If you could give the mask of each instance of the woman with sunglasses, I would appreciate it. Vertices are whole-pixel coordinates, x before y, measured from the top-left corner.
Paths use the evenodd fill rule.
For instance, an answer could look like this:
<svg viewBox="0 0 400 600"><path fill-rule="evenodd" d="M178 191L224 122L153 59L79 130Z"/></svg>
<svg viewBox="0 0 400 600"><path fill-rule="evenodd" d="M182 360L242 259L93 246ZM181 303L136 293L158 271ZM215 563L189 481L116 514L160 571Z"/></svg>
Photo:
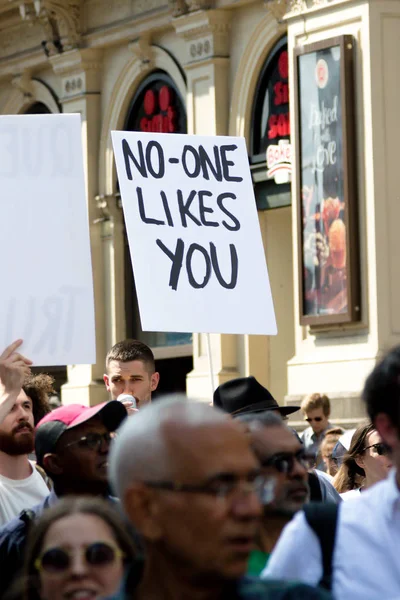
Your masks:
<svg viewBox="0 0 400 600"><path fill-rule="evenodd" d="M90 498L70 498L59 501L53 508L47 509L30 533L25 559L24 576L22 580L23 590L22 594L10 596L24 600L98 600L112 596L118 591L125 572L125 566L132 563L137 553L133 542L116 510L100 499Z"/></svg>
<svg viewBox="0 0 400 600"><path fill-rule="evenodd" d="M347 500L352 497L360 495L359 493L386 478L392 466L392 463L388 455L388 448L383 444L379 434L374 428L372 424L365 424L358 427L353 436L349 450L345 455L341 466L333 481L334 486L340 494L343 500Z"/></svg>

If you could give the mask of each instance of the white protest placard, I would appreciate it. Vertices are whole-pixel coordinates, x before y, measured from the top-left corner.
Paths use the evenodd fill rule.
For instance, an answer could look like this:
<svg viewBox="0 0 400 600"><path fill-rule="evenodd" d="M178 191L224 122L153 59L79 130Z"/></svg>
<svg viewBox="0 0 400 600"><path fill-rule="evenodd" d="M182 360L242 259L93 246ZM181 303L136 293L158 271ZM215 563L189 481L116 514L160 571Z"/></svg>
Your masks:
<svg viewBox="0 0 400 600"><path fill-rule="evenodd" d="M149 331L166 331L244 334L276 334L276 324L269 280L256 207L245 142L243 138L199 136L113 131L112 138L138 298L142 329Z"/></svg>
<svg viewBox="0 0 400 600"><path fill-rule="evenodd" d="M0 246L1 271L0 314L0 352L13 341L22 337L24 343L20 351L38 366L95 363L94 303L88 220L84 175L80 115L25 115L0 117L0 207L1 223Z"/></svg>

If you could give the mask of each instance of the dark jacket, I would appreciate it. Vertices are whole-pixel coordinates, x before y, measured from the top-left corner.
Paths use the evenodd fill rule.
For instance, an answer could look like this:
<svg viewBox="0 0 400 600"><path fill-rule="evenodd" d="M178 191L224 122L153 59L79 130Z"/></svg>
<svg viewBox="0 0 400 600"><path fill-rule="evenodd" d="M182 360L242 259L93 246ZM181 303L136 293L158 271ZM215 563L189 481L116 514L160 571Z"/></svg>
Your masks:
<svg viewBox="0 0 400 600"><path fill-rule="evenodd" d="M262 581L257 578L245 576L234 582L228 584L223 596L223 600L332 600L332 595L328 592L302 583L272 580L268 581ZM106 600L133 600L135 596L135 591L140 582L143 571L143 561L138 561L132 567L127 575L126 579L118 593Z"/></svg>
<svg viewBox="0 0 400 600"><path fill-rule="evenodd" d="M41 515L44 510L53 504L57 499L56 495L52 492L45 498L43 502L28 510L24 511L17 517L13 519L7 524L0 528L0 598L4 597L5 593L11 585L23 565L24 552L29 529L33 521Z"/></svg>

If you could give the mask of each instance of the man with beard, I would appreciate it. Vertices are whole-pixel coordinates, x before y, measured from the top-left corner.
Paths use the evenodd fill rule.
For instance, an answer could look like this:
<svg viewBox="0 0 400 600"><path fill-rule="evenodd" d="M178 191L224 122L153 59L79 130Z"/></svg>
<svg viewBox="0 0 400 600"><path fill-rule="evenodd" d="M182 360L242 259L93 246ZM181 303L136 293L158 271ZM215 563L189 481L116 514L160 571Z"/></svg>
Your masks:
<svg viewBox="0 0 400 600"><path fill-rule="evenodd" d="M257 542L258 549L251 553L248 569L249 574L258 575L263 569L284 527L309 499L308 472L314 462L312 455L307 455L300 441L293 431L289 429L278 415L268 412L244 415L238 419L246 426L250 439L252 448L262 466L263 474L272 478L275 482L272 498L264 498L263 514Z"/></svg>
<svg viewBox="0 0 400 600"><path fill-rule="evenodd" d="M47 412L46 405L47 392L51 389L52 379L44 374L34 377L29 374L30 361L16 352L23 341L18 340L5 349L0 356L0 420L0 478L0 525L4 525L23 510L33 506L45 498L50 492L44 478L35 467L34 463L29 460L28 455L34 450L34 431L35 417L40 418Z"/></svg>
<svg viewBox="0 0 400 600"><path fill-rule="evenodd" d="M47 414L36 426L35 449L38 463L53 481L53 488L50 494L48 489L46 498L29 510L24 510L19 516L0 528L0 599L16 577L21 566L28 532L31 525L46 509L57 503L58 499L69 495L82 496L92 495L106 498L114 505L116 500L110 497L107 475L108 456L112 435L126 417L127 411L121 402L111 401L91 407L74 404L63 406Z"/></svg>

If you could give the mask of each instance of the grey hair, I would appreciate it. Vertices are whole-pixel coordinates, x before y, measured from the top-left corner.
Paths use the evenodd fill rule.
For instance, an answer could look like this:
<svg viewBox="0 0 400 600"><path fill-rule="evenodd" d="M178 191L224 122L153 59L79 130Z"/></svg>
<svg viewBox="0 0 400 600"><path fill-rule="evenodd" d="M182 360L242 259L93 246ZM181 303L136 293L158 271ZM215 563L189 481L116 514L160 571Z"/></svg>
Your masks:
<svg viewBox="0 0 400 600"><path fill-rule="evenodd" d="M248 424L250 429L261 426L266 427L286 426L280 415L278 415L272 411L263 411L265 412L250 413L246 413L240 416L236 416L236 420Z"/></svg>
<svg viewBox="0 0 400 600"><path fill-rule="evenodd" d="M139 412L125 420L112 444L109 457L109 478L114 492L123 502L126 491L131 483L143 481L158 481L170 477L174 467L166 439L164 426L171 423L178 424L183 427L192 427L222 423L229 421L229 416L221 410L210 407L207 403L195 401L187 398L181 394L166 396L142 408Z"/></svg>

